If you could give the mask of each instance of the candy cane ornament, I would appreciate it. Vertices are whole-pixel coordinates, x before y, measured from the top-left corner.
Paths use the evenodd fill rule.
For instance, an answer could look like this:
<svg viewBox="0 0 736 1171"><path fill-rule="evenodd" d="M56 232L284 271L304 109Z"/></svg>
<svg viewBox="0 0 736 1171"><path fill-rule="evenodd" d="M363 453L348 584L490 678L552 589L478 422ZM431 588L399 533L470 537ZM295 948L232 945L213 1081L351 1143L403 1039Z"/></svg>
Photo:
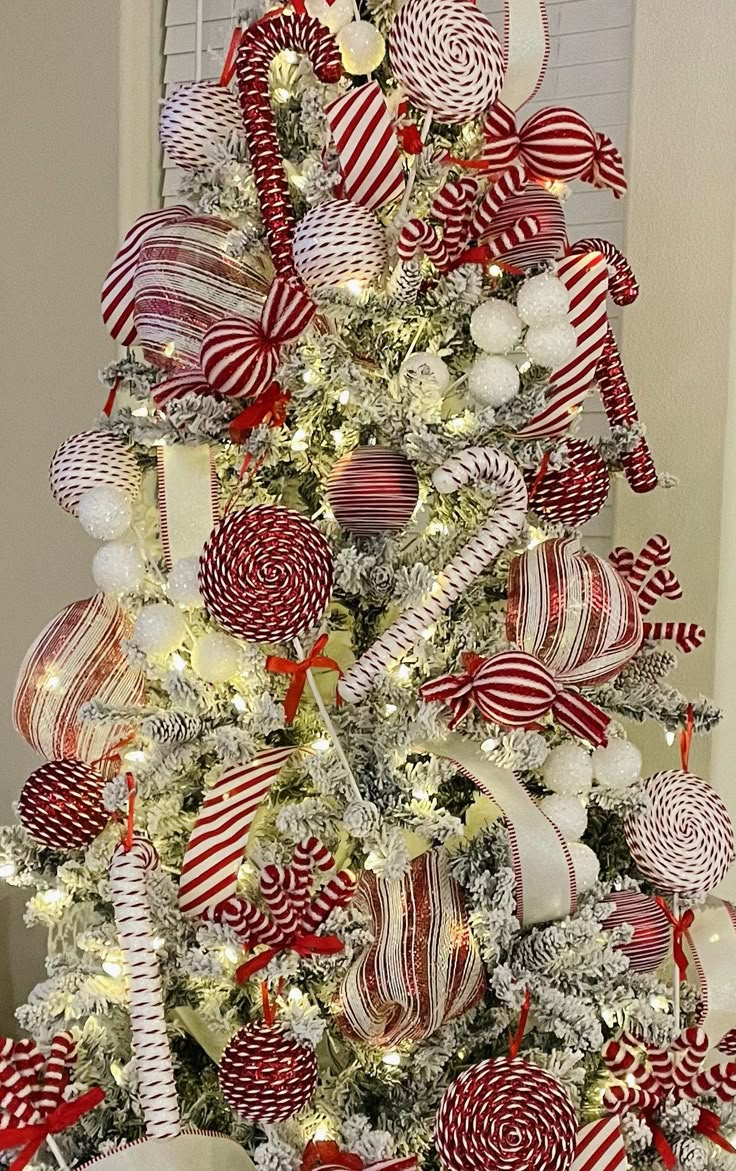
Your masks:
<svg viewBox="0 0 736 1171"><path fill-rule="evenodd" d="M387 666L417 644L424 630L438 620L484 570L488 569L503 550L521 532L527 512L527 490L522 473L508 457L495 449L484 447L471 447L450 458L433 473L433 485L442 494L450 493L467 484L483 480L493 485L497 490L496 504L493 514L441 572L428 601L411 608L398 618L357 661L338 684L338 692L346 702L357 703L376 687Z"/></svg>
<svg viewBox="0 0 736 1171"><path fill-rule="evenodd" d="M266 239L278 274L299 281L292 254L292 241L296 222L283 165L274 112L271 105L269 89L269 70L274 56L284 50L300 51L307 55L317 78L324 83L334 83L342 76L343 68L339 49L333 37L319 21L301 11L289 16L280 16L254 24L243 35L238 53L236 69L240 102L244 118L246 140L265 228Z"/></svg>

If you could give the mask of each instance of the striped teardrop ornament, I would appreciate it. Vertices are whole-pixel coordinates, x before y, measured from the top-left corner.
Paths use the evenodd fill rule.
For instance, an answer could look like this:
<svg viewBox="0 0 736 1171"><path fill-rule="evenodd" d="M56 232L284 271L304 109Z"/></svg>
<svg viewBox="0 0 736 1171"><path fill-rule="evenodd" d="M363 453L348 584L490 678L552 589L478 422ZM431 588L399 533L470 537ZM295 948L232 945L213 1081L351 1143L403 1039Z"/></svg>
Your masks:
<svg viewBox="0 0 736 1171"><path fill-rule="evenodd" d="M337 461L330 474L327 490L328 501L337 521L346 530L358 536L374 536L384 532L399 532L410 519L418 500L418 480L413 466L404 454L384 447L367 445L358 447Z"/></svg>

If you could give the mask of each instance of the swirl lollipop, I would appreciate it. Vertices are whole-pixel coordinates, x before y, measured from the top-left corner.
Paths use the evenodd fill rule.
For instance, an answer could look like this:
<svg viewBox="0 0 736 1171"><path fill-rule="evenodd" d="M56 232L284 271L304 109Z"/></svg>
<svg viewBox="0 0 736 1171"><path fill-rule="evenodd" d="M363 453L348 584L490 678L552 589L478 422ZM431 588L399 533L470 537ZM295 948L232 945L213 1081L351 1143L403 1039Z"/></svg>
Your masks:
<svg viewBox="0 0 736 1171"><path fill-rule="evenodd" d="M486 1060L473 1066L458 1077L445 1093L440 1104L435 1125L435 1141L442 1166L448 1171L474 1171L482 1167L486 1171L567 1171L575 1151L577 1127L576 1113L563 1086L547 1072L517 1057Z"/></svg>
<svg viewBox="0 0 736 1171"><path fill-rule="evenodd" d="M645 783L649 801L646 810L628 815L624 824L625 836L634 861L645 876L662 889L675 893L707 893L714 889L726 875L734 858L734 830L726 806L713 789L700 778L679 769L653 774Z"/></svg>
<svg viewBox="0 0 736 1171"><path fill-rule="evenodd" d="M487 17L469 0L407 0L393 21L389 36L389 52L393 71L414 104L441 123L460 124L477 117L492 105L500 91L503 78L503 53L498 35Z"/></svg>
<svg viewBox="0 0 736 1171"><path fill-rule="evenodd" d="M243 639L254 642L279 642L294 638L320 620L328 601L332 587L333 561L329 545L318 529L303 515L282 506L259 505L230 514L212 533L201 555L199 577L202 596L209 611L225 630Z"/></svg>

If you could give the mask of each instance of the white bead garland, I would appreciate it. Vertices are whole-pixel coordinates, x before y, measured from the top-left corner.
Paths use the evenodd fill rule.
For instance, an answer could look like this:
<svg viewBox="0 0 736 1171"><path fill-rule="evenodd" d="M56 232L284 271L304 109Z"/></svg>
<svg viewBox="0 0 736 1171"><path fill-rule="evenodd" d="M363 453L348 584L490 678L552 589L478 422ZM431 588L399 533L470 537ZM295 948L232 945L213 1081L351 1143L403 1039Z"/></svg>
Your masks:
<svg viewBox="0 0 736 1171"><path fill-rule="evenodd" d="M569 795L580 795L589 792L593 777L593 768L590 755L577 745L570 743L565 743L552 750L544 763L543 772L543 780L545 785L554 792Z"/></svg>
<svg viewBox="0 0 736 1171"><path fill-rule="evenodd" d="M186 608L201 608L204 604L199 587L199 557L189 557L177 560L174 564L168 578L168 590L170 598L179 605Z"/></svg>
<svg viewBox="0 0 736 1171"><path fill-rule="evenodd" d="M89 535L98 540L114 540L122 536L129 528L132 521L132 504L130 494L124 489L109 485L99 485L84 492L80 499L78 507L78 518L83 528Z"/></svg>
<svg viewBox="0 0 736 1171"><path fill-rule="evenodd" d="M183 617L177 608L164 602L148 604L141 611L135 621L133 631L133 640L140 650L147 654L158 655L166 655L171 653L182 643L186 630L186 625Z"/></svg>

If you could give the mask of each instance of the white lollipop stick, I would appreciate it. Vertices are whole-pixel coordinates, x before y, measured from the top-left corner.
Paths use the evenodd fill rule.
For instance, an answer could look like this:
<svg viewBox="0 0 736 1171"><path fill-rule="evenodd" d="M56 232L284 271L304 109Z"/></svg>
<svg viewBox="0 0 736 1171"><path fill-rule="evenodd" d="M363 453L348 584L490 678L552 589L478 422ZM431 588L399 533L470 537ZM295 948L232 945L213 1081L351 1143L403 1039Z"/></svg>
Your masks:
<svg viewBox="0 0 736 1171"><path fill-rule="evenodd" d="M158 864L158 856L152 844L145 838L134 837L129 850L122 843L114 852L110 870L110 883L112 900L121 948L125 958L129 984L132 1042L138 1078L140 1098L149 1138L164 1139L179 1136L181 1129L177 1096L166 1029L158 961L153 947L146 877Z"/></svg>
<svg viewBox="0 0 736 1171"><path fill-rule="evenodd" d="M450 493L467 484L480 480L490 481L497 489L496 505L492 516L440 573L429 600L408 610L385 631L368 651L360 657L339 683L338 690L344 701L358 703L378 684L382 674L391 662L399 658L418 642L422 635L467 589L476 578L491 565L501 552L523 528L527 509L527 492L522 473L508 457L492 448L472 447L450 458L433 473L433 484L440 493Z"/></svg>

